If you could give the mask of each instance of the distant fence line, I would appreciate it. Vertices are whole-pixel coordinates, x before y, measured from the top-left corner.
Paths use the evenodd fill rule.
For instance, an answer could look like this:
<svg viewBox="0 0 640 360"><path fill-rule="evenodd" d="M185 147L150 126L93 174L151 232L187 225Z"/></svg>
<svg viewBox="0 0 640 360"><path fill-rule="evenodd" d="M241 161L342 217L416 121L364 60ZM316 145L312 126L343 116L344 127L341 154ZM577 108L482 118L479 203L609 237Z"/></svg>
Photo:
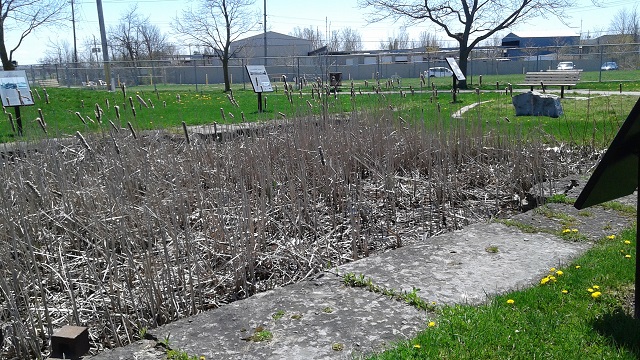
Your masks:
<svg viewBox="0 0 640 360"><path fill-rule="evenodd" d="M244 69L245 65L266 64L267 71L274 81L286 75L288 79L304 79L314 81L319 78L326 82L328 74L335 72L342 73L342 81L356 80L400 78L416 78L429 67L446 66L445 57L457 56L457 50L441 51L415 53L394 52L374 54L298 56L271 58L231 59L229 69L233 84L249 83L249 79ZM615 61L624 69L637 69L640 65L640 44L617 44L611 45L513 49L495 48L481 48L473 52L469 59L467 76L519 74L527 72L554 69L559 61L573 61L577 67L586 71L599 70L602 62ZM174 84L212 84L224 82L222 68L218 60L214 58L195 57L190 59L126 62L116 61L110 62L112 78L116 86L122 83L129 85ZM38 80L55 79L62 86L74 87L104 79L104 68L102 63L81 63L45 64L21 66L26 71L30 81L36 84ZM516 52L517 56L504 56Z"/></svg>

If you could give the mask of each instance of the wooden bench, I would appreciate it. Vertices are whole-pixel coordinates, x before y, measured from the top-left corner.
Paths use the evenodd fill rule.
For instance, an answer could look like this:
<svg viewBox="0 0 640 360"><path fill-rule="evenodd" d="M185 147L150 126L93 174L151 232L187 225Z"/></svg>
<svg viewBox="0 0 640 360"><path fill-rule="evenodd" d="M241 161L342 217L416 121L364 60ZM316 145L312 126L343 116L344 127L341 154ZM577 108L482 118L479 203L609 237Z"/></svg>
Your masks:
<svg viewBox="0 0 640 360"><path fill-rule="evenodd" d="M56 79L45 79L43 80L39 80L37 81L40 86L43 87L58 87L60 86L58 80Z"/></svg>
<svg viewBox="0 0 640 360"><path fill-rule="evenodd" d="M544 92L547 86L560 86L561 90L561 98L564 98L564 91L565 87L570 88L576 85L580 80L581 70L549 70L551 71L533 72L527 72L523 83L516 85L523 86L529 86L532 92L535 86L540 86Z"/></svg>

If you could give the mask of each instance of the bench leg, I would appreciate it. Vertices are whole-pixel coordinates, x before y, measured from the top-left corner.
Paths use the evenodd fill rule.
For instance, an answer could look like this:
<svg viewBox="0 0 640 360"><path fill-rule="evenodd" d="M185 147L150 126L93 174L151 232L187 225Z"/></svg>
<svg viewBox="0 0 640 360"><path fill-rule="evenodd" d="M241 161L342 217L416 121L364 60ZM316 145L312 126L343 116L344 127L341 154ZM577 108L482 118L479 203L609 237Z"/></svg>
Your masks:
<svg viewBox="0 0 640 360"><path fill-rule="evenodd" d="M561 86L561 98L564 98L564 86Z"/></svg>

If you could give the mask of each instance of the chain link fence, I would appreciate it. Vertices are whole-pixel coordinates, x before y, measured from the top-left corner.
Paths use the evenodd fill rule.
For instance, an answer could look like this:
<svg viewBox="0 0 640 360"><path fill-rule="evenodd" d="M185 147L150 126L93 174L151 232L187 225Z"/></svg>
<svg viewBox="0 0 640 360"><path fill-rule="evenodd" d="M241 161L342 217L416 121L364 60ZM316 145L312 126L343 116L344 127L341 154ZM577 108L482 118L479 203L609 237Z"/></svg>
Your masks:
<svg viewBox="0 0 640 360"><path fill-rule="evenodd" d="M245 65L264 64L273 81L279 81L285 74L290 81L315 81L319 78L325 83L330 73L341 73L342 81L357 80L401 78L416 78L430 67L447 66L445 57L457 57L457 49L419 52L397 51L340 55L325 54L314 56L298 56L271 58L231 59L229 63L229 73L233 84L249 84L249 79L245 71ZM470 56L467 71L467 76L521 74L530 71L554 70L560 61L573 61L577 68L587 71L598 71L603 62L614 61L624 70L634 70L640 67L640 43L620 44L567 46L536 48L518 48L488 47L475 49ZM224 82L222 66L219 60L214 57L191 56L172 60L114 61L109 63L114 86L125 84L129 86L163 84L215 84ZM56 80L61 87L98 87L106 83L104 64L95 61L90 63L74 63L27 65L19 68L26 70L31 82L35 84L43 80Z"/></svg>

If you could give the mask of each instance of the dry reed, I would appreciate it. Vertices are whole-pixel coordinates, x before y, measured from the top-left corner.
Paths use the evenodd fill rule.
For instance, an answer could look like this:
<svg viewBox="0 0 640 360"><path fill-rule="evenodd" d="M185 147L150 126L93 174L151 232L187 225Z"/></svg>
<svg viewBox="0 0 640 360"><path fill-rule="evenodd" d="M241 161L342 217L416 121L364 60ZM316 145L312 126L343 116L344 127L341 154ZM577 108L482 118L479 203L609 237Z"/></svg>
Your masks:
<svg viewBox="0 0 640 360"><path fill-rule="evenodd" d="M523 195L533 184L577 171L583 155L568 148L548 150L542 143L520 138L518 131L484 132L483 122L473 125L452 121L438 107L400 121L393 111L363 112L332 116L311 116L308 100L300 99L300 106L289 109L295 114L246 137L227 134L224 141L159 132L136 134L131 123L127 123L132 136L118 131L112 120L103 133L85 137L77 133L78 142L49 139L38 144L16 144L12 154L5 154L0 165L0 238L5 251L0 253L0 326L5 338L1 353L7 359L46 356L48 338L53 330L67 324L89 326L93 352L135 341L142 328L156 326L252 295L257 292L300 281L321 270L428 237L501 214L515 204L512 198ZM318 91L320 106L327 109L335 105Z"/></svg>

